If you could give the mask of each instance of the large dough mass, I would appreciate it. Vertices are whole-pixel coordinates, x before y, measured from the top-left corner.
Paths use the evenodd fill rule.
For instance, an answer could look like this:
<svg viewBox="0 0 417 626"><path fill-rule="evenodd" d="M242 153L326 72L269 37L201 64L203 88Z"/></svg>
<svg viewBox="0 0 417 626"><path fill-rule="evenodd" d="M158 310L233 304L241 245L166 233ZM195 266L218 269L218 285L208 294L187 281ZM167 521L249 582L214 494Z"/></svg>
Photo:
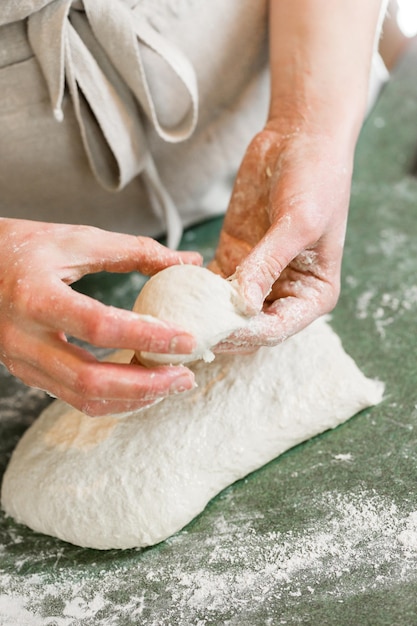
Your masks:
<svg viewBox="0 0 417 626"><path fill-rule="evenodd" d="M322 319L276 348L264 348L247 357L219 356L209 365L201 361L193 366L199 387L186 394L171 397L154 406L123 419L112 417L91 419L58 400L52 403L25 434L16 448L4 477L2 489L2 505L7 514L36 531L55 536L77 545L100 549L140 547L157 543L179 530L203 510L210 499L230 484L263 465L294 445L343 422L360 410L381 401L383 385L366 378L344 351L338 337Z"/></svg>

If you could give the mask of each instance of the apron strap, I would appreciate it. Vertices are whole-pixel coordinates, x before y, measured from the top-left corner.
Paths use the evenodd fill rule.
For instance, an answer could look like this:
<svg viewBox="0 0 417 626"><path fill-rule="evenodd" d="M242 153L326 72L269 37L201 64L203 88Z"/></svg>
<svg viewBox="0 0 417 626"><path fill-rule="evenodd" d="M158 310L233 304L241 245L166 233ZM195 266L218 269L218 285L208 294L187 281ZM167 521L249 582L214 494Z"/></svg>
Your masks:
<svg viewBox="0 0 417 626"><path fill-rule="evenodd" d="M193 133L197 122L198 100L197 83L192 65L184 55L152 28L141 16L122 0L85 0L81 3L70 0L55 0L29 17L28 30L30 43L40 64L47 83L54 114L57 120L63 120L62 108L66 83L70 93L85 150L94 175L103 187L111 191L119 191L137 175L142 174L154 211L164 219L168 232L168 245L175 248L181 236L181 222L177 209L161 181L150 153L142 118L143 114L162 140L173 143L185 140ZM163 59L178 80L179 87L186 91L190 103L183 118L173 126L163 125L147 77L147 72L153 71L145 66L141 46L146 46Z"/></svg>

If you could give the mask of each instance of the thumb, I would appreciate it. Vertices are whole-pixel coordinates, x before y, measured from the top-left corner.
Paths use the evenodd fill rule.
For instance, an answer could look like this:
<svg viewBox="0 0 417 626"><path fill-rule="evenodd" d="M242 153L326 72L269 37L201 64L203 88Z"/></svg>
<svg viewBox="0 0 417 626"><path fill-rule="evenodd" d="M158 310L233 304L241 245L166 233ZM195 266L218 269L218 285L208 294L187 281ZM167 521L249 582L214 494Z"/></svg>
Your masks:
<svg viewBox="0 0 417 626"><path fill-rule="evenodd" d="M252 315L259 313L262 309L265 299L271 291L274 284L288 264L303 250L305 246L300 235L292 229L290 216L285 216L270 228L259 242L236 269L231 280L243 300L242 305L245 313Z"/></svg>

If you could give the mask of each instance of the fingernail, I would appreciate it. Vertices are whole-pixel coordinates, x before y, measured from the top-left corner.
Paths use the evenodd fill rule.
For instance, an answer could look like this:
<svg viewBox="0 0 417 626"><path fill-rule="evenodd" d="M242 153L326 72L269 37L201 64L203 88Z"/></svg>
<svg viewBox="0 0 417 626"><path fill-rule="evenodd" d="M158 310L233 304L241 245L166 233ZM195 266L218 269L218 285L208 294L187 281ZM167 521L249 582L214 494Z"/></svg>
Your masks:
<svg viewBox="0 0 417 626"><path fill-rule="evenodd" d="M173 381L170 386L170 392L174 393L178 393L186 391L191 389L195 387L195 382L193 376L189 374L183 374Z"/></svg>
<svg viewBox="0 0 417 626"><path fill-rule="evenodd" d="M191 335L187 334L180 334L173 337L170 342L168 347L169 353L178 354L188 354L192 352L196 347L196 342L195 338Z"/></svg>

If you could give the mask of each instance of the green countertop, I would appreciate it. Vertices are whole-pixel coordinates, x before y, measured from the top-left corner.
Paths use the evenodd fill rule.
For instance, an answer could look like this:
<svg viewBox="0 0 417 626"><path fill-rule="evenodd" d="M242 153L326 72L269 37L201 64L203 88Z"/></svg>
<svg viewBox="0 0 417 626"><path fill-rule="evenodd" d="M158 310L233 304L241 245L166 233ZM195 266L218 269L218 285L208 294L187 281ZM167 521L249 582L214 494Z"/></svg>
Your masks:
<svg viewBox="0 0 417 626"><path fill-rule="evenodd" d="M417 364L416 351L417 271L417 130L417 47L403 61L365 124L358 146L340 300L331 320L345 347L367 375L386 381L386 398L382 404L357 416L344 425L295 448L214 499L203 514L180 533L158 546L143 550L101 552L79 548L29 531L0 515L0 625L100 626L253 625L293 624L382 626L417 624ZM49 400L40 392L26 389L3 370L0 374L0 461L2 471L19 437ZM99 276L82 281L80 287L106 302L130 308L142 281L138 275L121 277ZM220 225L219 219L189 230L184 237L183 248L202 250L207 260L212 256Z"/></svg>

